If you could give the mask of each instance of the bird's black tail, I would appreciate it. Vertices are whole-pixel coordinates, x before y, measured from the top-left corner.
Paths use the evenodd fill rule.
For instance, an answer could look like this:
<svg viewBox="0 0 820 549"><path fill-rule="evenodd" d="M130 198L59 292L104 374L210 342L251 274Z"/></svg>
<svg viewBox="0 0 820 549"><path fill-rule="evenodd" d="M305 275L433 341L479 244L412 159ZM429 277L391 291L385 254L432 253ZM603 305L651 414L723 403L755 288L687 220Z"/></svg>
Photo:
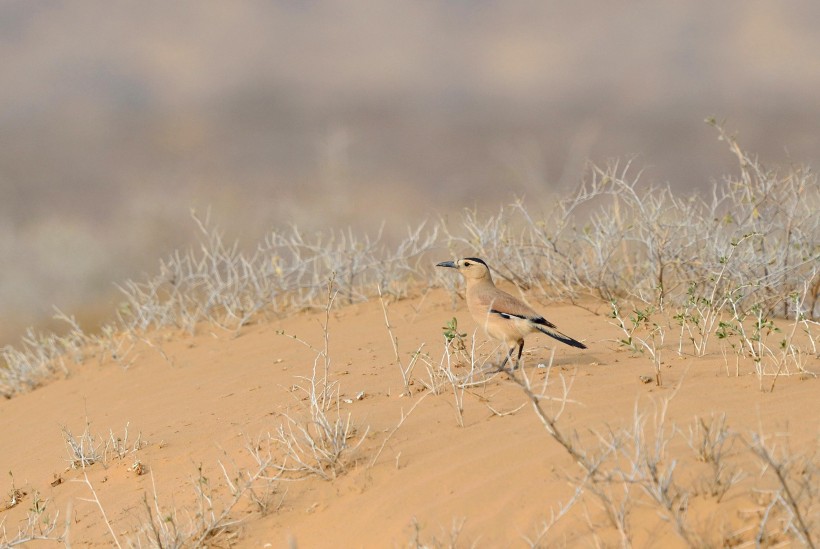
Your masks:
<svg viewBox="0 0 820 549"><path fill-rule="evenodd" d="M537 325L533 324L533 326L541 332L567 345L586 350L587 346L580 342L558 331L542 325Z"/></svg>

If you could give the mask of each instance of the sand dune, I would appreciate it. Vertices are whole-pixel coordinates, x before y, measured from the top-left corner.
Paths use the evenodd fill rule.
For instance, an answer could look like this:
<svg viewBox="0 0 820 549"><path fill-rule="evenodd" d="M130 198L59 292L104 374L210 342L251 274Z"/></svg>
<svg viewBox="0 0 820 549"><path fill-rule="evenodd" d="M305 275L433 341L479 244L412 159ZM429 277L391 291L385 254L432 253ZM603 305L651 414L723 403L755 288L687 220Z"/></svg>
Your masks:
<svg viewBox="0 0 820 549"><path fill-rule="evenodd" d="M457 391L445 384L438 395L424 387L444 353L443 325L455 315L471 342L474 328L462 301L455 302L442 289L388 305L388 314L404 367L421 344L428 357L415 363L411 396L406 396L379 300L331 310L328 325L329 380L338 382L340 414L353 420L350 444L365 438L333 481L313 475L287 474L275 481L256 480L252 493L268 507L257 505L246 491L228 515L230 530L202 541L207 546L272 547L339 547L448 546L457 532L457 546L524 547L537 536L540 525L571 499L584 474L565 449L546 433L523 391L505 374L496 374L463 392L463 412L457 412ZM284 412L295 418L305 417L304 393L294 387L305 385L315 363L323 373L324 361L292 335L320 350L324 349L324 310L251 324L235 335L203 325L195 337L170 331L148 335L122 364L105 357L72 367L67 377L0 403L0 466L23 500L0 513L9 540L37 499L47 502L46 514L61 513L52 538L65 530L73 548L149 542L137 532L149 522L144 498L182 528L197 519L196 485L211 495L216 516L232 499L220 462L234 484L239 470L253 474L258 467L248 450L282 425ZM579 444L591 450L601 445L593 434L630 426L637 411L644 414L647 438L655 436L654 420L665 398L669 402L663 431L670 439L659 461L662 472L675 462L674 480L689 492L676 503L687 508L687 527L710 543L727 545L752 540L768 502L765 490L776 483L739 438L728 453L724 463L745 476L720 499L705 492L710 466L697 461L684 436L695 420L725 413L727 426L745 441L758 431L796 455L817 449L820 418L816 379L781 378L773 392L760 392L757 377L729 368L718 351L701 358L677 355L670 344L664 349L663 386L640 382L640 375L653 375L652 361L622 349L604 303L540 305L566 333L584 340L589 350L556 347L551 369L536 367L550 362L551 339L532 336L525 349L525 370L539 388L548 374L547 395L561 396L562 380L572 385L559 427L579 434ZM597 540L617 545L619 537L589 485L542 541L542 546L590 546ZM687 545L638 484L628 488L628 497L614 484L605 487L629 508L629 538L636 547L673 547ZM89 432L102 438L127 436L121 460L110 450L107 459L83 468L70 468L63 426L79 439L89 421ZM491 343L479 347L480 360L494 356ZM541 400L549 414L558 410L556 401ZM817 501L809 508L816 535ZM470 367L462 364L452 370L462 376ZM772 520L773 531L782 526L781 517ZM112 529L106 529L101 507Z"/></svg>

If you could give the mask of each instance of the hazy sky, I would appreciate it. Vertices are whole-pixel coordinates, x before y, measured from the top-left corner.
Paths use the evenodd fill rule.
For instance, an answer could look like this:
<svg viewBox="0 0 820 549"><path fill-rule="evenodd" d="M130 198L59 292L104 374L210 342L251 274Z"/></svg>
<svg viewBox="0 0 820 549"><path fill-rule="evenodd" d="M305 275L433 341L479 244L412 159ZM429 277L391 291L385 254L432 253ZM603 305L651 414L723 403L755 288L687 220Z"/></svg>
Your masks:
<svg viewBox="0 0 820 549"><path fill-rule="evenodd" d="M26 321L40 317L55 303L69 309L112 291L111 282L153 269L160 256L194 238L188 209L210 207L217 222L252 243L273 226L294 223L313 228L351 225L371 228L388 219L398 229L425 216L477 205L491 210L521 194L537 205L577 183L586 162L635 156L650 182L669 182L679 189L700 189L733 170L732 157L702 120L709 115L724 118L743 144L771 163L816 162L820 153L820 31L820 3L815 1L541 2L482 1L188 2L37 2L14 0L0 3L0 257L6 271L0 282L0 310Z"/></svg>

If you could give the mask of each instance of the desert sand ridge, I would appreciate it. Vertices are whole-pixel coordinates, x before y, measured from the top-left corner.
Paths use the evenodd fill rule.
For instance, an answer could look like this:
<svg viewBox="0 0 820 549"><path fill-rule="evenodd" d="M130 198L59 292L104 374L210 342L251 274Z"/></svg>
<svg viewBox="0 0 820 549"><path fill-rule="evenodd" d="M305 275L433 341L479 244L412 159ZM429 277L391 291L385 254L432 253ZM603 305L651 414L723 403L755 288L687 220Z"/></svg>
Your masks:
<svg viewBox="0 0 820 549"><path fill-rule="evenodd" d="M208 488L216 517L232 498L228 480L237 483L258 465L248 452L283 422L282 413L301 418L307 405L300 389L316 363L316 353L290 336L296 336L317 349L324 349L324 324L327 320L329 380L338 383L338 411L352 420L351 443L365 436L332 481L303 473L288 473L271 482L256 480L253 497L265 499L265 510L245 493L223 521L229 525L199 541L204 546L271 547L369 547L450 546L527 547L538 539L539 528L571 500L584 475L572 458L542 427L524 393L504 372L462 392L463 412L457 412L457 390L444 384L436 395L425 387L425 363L417 363L407 396L379 299L323 312L304 312L283 319L249 324L236 335L205 326L194 337L168 329L149 334L151 345L141 343L127 369L107 359L71 367L70 376L0 403L0 466L21 496L20 503L0 512L7 538L11 541L37 497L58 520L52 538L66 531L72 547L111 547L114 543L154 546L145 528L149 521L144 499L161 509L166 526L175 520L180 529L199 520L196 486ZM665 427L669 441L661 460L662 469L678 460L675 480L686 490L687 529L717 545L753 541L774 482L739 439L724 461L743 476L720 500L706 493L709 466L694 459L683 434L670 431L673 423L684 432L698 419L725 414L725 425L748 440L753 431L771 436L796 456L817 451L820 410L815 379L785 376L773 392L759 392L756 375L728 375L723 356L691 357L665 353L662 387L639 381L642 375L653 376L653 362L617 344L621 331L606 317L603 303L584 305L538 304L567 330L585 339L587 351L556 346L551 368L536 367L550 362L552 340L533 336L523 356L524 369L537 385L549 374L549 395L560 396L561 379L572 384L568 403L558 422L592 449L598 433L631 425L637 409L650 431L664 400L669 398ZM449 293L435 289L424 296L389 303L390 326L405 367L423 342L429 368L436 368L445 350L441 327L455 315L469 342L475 329L461 301L454 310ZM589 546L596 540L617 545L621 536L588 486L541 540L542 546ZM637 486L630 488L628 539L636 547L688 546L668 519ZM123 453L81 468L70 467L63 426L79 439L87 423L96 440L129 436ZM804 508L816 534L818 508L816 499ZM483 358L495 356L493 346L479 346ZM785 525L782 515L770 523L772 533ZM556 411L557 402L542 400L545 410ZM781 532L779 540L795 540L794 535ZM47 541L35 546L61 546L59 541ZM465 365L452 367L458 374L470 370ZM620 488L607 486L617 501Z"/></svg>

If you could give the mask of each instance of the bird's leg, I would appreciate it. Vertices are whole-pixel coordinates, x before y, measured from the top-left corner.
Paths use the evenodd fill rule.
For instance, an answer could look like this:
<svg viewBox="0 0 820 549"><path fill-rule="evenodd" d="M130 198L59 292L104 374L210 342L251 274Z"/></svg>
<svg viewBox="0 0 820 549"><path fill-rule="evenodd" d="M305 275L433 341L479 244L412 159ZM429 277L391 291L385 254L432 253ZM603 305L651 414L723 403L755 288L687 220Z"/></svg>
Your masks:
<svg viewBox="0 0 820 549"><path fill-rule="evenodd" d="M498 367L497 371L501 371L504 370L507 363L512 358L515 351L518 346L518 351L516 360L514 364L511 369L513 371L517 369L519 365L523 350L523 346L524 342L521 338L516 344L510 348L504 359Z"/></svg>
<svg viewBox="0 0 820 549"><path fill-rule="evenodd" d="M498 367L496 371L500 372L504 370L507 363L512 356L514 351L515 351L515 346L514 346L509 349L509 350L505 357Z"/></svg>
<svg viewBox="0 0 820 549"><path fill-rule="evenodd" d="M524 339L519 339L518 344L518 350L516 362L514 368L513 366L513 370L517 370L520 365L520 360L522 355L524 343ZM510 355L511 355L514 348L510 350Z"/></svg>

